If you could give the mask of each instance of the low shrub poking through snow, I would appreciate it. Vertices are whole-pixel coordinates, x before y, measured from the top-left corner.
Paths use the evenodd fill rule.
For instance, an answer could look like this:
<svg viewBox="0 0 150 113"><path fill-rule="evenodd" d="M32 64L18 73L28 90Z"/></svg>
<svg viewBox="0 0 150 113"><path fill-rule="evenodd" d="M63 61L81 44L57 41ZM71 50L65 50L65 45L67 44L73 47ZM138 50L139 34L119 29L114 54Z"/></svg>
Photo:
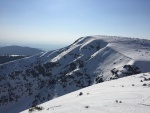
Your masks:
<svg viewBox="0 0 150 113"><path fill-rule="evenodd" d="M85 106L85 108L89 108L89 106Z"/></svg>
<svg viewBox="0 0 150 113"><path fill-rule="evenodd" d="M30 113L36 110L39 111L43 110L44 108L40 106L35 106L29 109L29 113Z"/></svg>
<svg viewBox="0 0 150 113"><path fill-rule="evenodd" d="M120 101L118 100L117 100L114 102L118 103L122 103L121 99Z"/></svg>
<svg viewBox="0 0 150 113"><path fill-rule="evenodd" d="M79 96L82 96L84 94L81 92L80 91Z"/></svg>
<svg viewBox="0 0 150 113"><path fill-rule="evenodd" d="M146 82L145 84L144 82L143 86L147 86Z"/></svg>
<svg viewBox="0 0 150 113"><path fill-rule="evenodd" d="M118 103L118 100L114 101L117 103Z"/></svg>
<svg viewBox="0 0 150 113"><path fill-rule="evenodd" d="M122 101L119 101L119 103L122 103Z"/></svg>
<svg viewBox="0 0 150 113"><path fill-rule="evenodd" d="M143 82L143 80L139 81L142 82Z"/></svg>

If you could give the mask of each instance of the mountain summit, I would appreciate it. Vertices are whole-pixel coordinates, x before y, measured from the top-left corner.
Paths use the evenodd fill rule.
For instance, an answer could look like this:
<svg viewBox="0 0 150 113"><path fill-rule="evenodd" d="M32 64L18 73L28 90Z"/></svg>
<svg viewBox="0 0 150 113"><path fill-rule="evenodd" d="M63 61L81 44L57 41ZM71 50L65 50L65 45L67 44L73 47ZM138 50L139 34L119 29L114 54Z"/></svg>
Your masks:
<svg viewBox="0 0 150 113"><path fill-rule="evenodd" d="M42 103L57 97L91 85L115 79L122 77L143 73L150 72L150 40L123 37L111 36L98 36L92 36L82 37L74 42L74 43L64 48L52 51L42 53L26 58L22 59L12 62L6 64L0 65L0 87L1 91L0 96L0 110L3 113L7 112L8 113L19 112L31 107ZM14 111L10 110L12 108L17 106L19 108Z"/></svg>

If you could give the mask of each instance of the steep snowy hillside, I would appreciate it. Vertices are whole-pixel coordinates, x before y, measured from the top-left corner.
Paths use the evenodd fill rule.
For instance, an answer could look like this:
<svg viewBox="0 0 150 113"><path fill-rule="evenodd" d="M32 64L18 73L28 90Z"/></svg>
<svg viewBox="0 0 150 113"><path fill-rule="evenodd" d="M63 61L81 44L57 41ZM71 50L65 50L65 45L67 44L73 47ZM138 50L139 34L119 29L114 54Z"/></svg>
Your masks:
<svg viewBox="0 0 150 113"><path fill-rule="evenodd" d="M0 47L0 55L25 55L29 56L30 55L34 55L39 53L43 51L42 50L34 48L27 47L17 46L6 46L4 47Z"/></svg>
<svg viewBox="0 0 150 113"><path fill-rule="evenodd" d="M135 75L128 77L121 78L119 79L106 82L91 86L88 87L74 92L58 98L54 99L50 101L34 107L20 113L149 113L150 109L150 73L143 73L141 74ZM17 109L14 109L14 113L15 111ZM19 105L16 107L20 107Z"/></svg>
<svg viewBox="0 0 150 113"><path fill-rule="evenodd" d="M42 103L54 98L91 85L118 78L135 74L141 73L150 72L150 41L146 40L130 38L123 37L101 36L87 36L79 39L69 46L64 48L48 52L41 53L27 58L22 59L12 62L6 64L0 65L0 111L5 112L6 109L9 109L16 105L23 105L18 108L18 111L22 111L30 107L35 106ZM22 104L19 103L26 103Z"/></svg>

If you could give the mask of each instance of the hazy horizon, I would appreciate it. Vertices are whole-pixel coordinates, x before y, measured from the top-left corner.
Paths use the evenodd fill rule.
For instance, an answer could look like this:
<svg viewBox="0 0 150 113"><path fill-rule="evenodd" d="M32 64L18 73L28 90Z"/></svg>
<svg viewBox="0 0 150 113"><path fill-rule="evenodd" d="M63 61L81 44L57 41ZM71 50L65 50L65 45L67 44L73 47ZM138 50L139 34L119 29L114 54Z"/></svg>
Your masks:
<svg viewBox="0 0 150 113"><path fill-rule="evenodd" d="M64 44L54 43L56 42L52 43L6 43L2 42L4 43L0 42L0 47L11 46L17 46L28 47L40 49L45 50L53 50L62 48L69 45L66 44Z"/></svg>

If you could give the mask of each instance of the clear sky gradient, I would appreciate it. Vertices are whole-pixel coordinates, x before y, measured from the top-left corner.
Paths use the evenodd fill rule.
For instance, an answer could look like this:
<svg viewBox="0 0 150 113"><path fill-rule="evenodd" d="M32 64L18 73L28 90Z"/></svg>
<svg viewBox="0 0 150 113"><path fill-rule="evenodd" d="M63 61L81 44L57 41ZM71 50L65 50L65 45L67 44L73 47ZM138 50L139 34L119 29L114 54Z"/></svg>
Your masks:
<svg viewBox="0 0 150 113"><path fill-rule="evenodd" d="M59 44L69 44L79 38L83 36L94 35L108 35L123 36L141 38L145 38L150 39L150 0L0 0L0 38L1 42L6 43L23 43L46 44L50 44L54 43Z"/></svg>

